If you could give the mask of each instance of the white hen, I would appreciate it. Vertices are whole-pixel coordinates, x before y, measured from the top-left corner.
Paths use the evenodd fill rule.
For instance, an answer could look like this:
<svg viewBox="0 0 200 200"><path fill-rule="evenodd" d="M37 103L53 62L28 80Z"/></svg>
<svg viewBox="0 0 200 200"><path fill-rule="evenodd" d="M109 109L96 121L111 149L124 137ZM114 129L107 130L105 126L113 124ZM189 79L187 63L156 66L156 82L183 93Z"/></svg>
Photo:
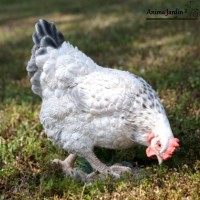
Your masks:
<svg viewBox="0 0 200 200"><path fill-rule="evenodd" d="M53 23L49 23L44 20L39 20L35 27L37 32L33 36L33 40L35 44L32 50L32 56L28 64L27 69L31 78L32 89L35 94L39 95L42 99L42 104L40 116L40 120L48 137L57 145L71 153L65 161L55 160L62 165L67 173L73 173L73 166L77 155L86 158L93 168L101 173L118 175L125 171L129 171L129 168L116 165L109 167L104 164L97 158L93 152L94 147L103 147L113 149L123 149L131 147L136 144L148 146L146 152L148 157L157 157L160 163L164 160L170 158L177 147L179 146L178 141L173 135L166 115L163 107L155 92L150 85L141 78L131 73L114 69L104 68L98 65L94 62L77 48L64 41L64 37L55 27Z"/></svg>

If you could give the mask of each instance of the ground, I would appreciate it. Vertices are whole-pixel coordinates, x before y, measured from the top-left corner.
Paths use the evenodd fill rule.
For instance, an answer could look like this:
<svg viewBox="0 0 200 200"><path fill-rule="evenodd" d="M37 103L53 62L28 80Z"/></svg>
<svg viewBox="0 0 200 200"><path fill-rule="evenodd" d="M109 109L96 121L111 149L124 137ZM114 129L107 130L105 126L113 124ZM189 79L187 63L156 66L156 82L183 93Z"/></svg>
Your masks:
<svg viewBox="0 0 200 200"><path fill-rule="evenodd" d="M0 199L110 199L187 199L196 200L200 198L200 152L199 148L200 140L200 40L199 30L200 24L199 20L155 21L146 20L147 9L184 7L184 1L167 1L161 0L139 1L101 0L97 1L75 0L51 0L47 1L41 0L27 1L23 0L13 1L0 0L0 7L0 103ZM97 181L90 185L79 184L66 178L60 169L50 163L53 158L65 158L67 153L51 144L46 137L38 119L41 100L31 92L30 85L25 68L27 62L29 58L32 45L31 37L35 24L41 18L56 22L57 27L63 32L66 39L83 51L101 65L129 71L141 76L150 83L159 95L164 105L175 136L179 138L181 147L177 151L171 160L165 162L162 166L158 166L157 161L148 159L145 154L145 148L141 147L124 151L111 151L103 149L95 150L101 159L108 164L125 160L144 170L147 175L141 179L126 178L118 181L113 181L111 177L104 181ZM90 170L88 163L81 158L77 162L78 167L86 171Z"/></svg>

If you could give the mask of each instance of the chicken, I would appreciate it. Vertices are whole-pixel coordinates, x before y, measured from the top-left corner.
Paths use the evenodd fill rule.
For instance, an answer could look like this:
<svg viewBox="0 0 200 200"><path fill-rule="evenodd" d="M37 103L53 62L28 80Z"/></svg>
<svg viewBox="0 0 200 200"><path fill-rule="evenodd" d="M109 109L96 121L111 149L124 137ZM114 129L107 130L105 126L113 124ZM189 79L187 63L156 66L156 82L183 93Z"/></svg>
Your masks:
<svg viewBox="0 0 200 200"><path fill-rule="evenodd" d="M105 68L98 65L76 47L74 48L69 42L65 42L62 34L56 29L55 25L44 20L40 19L38 23L35 25L36 31L33 35L34 44L30 61L28 62L27 69L32 87L32 91L42 98L42 102L40 116L40 120L48 137L54 144L67 151L69 155L64 161L55 159L54 162L61 164L65 172L69 175L73 176L74 172L74 163L78 155L84 157L91 165L94 170L105 175L110 174L118 177L125 172L130 172L130 168L118 165L108 166L101 162L96 156L93 151L94 147L100 147L112 149L124 149L132 147L137 144L147 146L146 153L147 157L157 157L159 164L168 159L172 156L176 148L179 147L179 140L174 137L169 122L162 104L157 95L150 85L142 78L128 72L115 69Z"/></svg>

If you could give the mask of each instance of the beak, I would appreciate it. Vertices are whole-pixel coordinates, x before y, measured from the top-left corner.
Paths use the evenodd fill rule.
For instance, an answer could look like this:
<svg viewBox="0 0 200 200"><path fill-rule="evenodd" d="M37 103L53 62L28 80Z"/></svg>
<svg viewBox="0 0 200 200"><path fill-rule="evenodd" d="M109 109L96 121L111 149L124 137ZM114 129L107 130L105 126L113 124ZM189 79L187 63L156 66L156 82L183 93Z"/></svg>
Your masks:
<svg viewBox="0 0 200 200"><path fill-rule="evenodd" d="M160 155L160 153L156 152L150 145L146 150L147 157L151 157L149 158L156 156L158 160L159 165L161 165L163 161L163 159Z"/></svg>
<svg viewBox="0 0 200 200"><path fill-rule="evenodd" d="M159 165L161 165L163 161L163 160L159 154L156 154L158 161Z"/></svg>

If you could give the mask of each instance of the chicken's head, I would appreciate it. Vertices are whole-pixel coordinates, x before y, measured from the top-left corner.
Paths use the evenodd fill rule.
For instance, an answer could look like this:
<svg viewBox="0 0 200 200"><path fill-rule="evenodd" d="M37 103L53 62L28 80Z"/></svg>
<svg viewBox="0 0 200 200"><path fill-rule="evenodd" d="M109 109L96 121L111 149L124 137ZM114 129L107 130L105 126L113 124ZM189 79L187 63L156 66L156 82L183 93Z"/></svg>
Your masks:
<svg viewBox="0 0 200 200"><path fill-rule="evenodd" d="M147 157L153 158L157 158L160 165L164 159L165 160L166 160L170 158L173 154L177 147L178 148L179 146L179 139L173 137L169 139L168 138L168 143L167 147L163 152L162 143L160 140L159 136L155 137L153 133L150 133L148 137L148 141L149 145L147 149L146 150Z"/></svg>

